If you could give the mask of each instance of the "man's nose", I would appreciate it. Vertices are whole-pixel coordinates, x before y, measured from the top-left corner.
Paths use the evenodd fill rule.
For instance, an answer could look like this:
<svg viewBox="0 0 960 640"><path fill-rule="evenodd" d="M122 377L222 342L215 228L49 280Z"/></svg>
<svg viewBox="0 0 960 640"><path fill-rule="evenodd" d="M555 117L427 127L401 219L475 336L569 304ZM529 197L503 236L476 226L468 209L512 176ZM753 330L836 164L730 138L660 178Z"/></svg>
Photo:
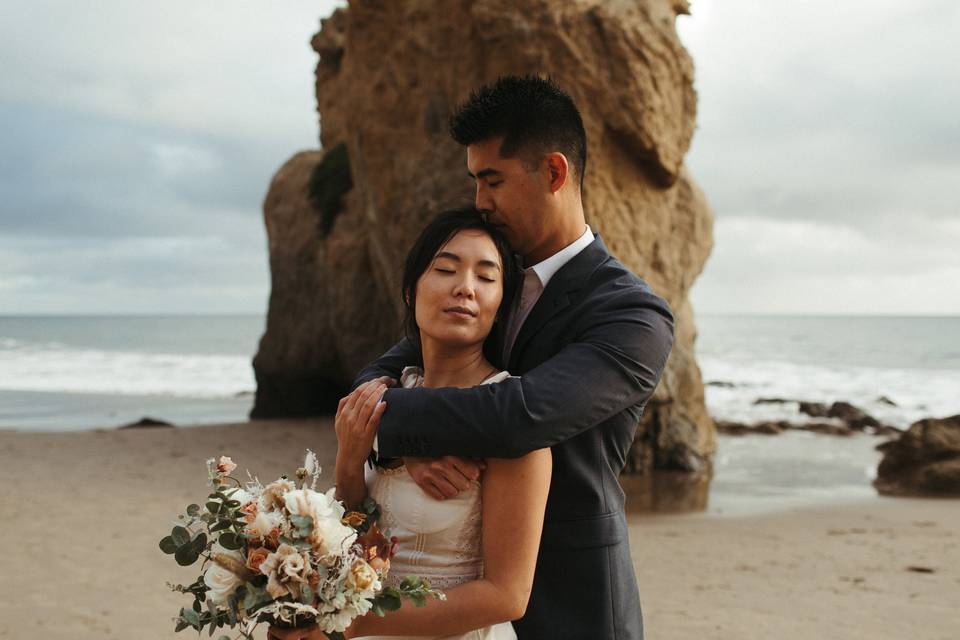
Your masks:
<svg viewBox="0 0 960 640"><path fill-rule="evenodd" d="M475 208L482 212L489 212L494 210L493 203L487 190L483 185L478 183L476 188L475 201Z"/></svg>

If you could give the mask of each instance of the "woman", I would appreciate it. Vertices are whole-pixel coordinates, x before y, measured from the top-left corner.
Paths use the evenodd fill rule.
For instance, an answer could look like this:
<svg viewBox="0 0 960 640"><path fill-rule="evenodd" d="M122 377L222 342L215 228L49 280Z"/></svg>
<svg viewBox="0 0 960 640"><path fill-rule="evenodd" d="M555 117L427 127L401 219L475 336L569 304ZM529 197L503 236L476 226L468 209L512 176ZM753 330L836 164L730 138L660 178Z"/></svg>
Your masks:
<svg viewBox="0 0 960 640"><path fill-rule="evenodd" d="M339 445L336 468L338 497L353 508L369 494L383 507L381 527L399 538L398 553L392 560L388 584L394 584L407 575L419 575L446 593L446 601L431 600L422 608L408 604L382 618L371 614L355 620L346 637L423 636L485 640L511 640L516 638L509 621L524 615L532 584L551 473L550 449L539 450L517 459L489 459L481 481L452 500L436 501L416 486L404 467L363 471L385 403L379 401L386 387L381 380L366 382L340 402L335 423ZM407 313L407 330L420 344L424 369L406 368L400 382L405 386L462 387L498 383L510 374L498 371L484 355L484 345L496 320L507 314L516 276L513 256L504 238L474 209L464 209L443 213L426 226L407 257L402 289ZM271 627L268 638L286 639L323 638L319 630L280 630Z"/></svg>

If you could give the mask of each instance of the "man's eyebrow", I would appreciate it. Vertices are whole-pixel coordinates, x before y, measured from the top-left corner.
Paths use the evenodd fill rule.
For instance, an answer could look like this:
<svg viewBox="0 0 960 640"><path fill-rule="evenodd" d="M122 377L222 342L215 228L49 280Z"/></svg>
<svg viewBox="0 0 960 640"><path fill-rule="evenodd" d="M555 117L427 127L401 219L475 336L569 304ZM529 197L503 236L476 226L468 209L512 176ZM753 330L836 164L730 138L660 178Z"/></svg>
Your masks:
<svg viewBox="0 0 960 640"><path fill-rule="evenodd" d="M502 173L492 168L488 168L478 171L476 175L468 171L467 173L470 178L477 179L481 179L493 175L500 175Z"/></svg>

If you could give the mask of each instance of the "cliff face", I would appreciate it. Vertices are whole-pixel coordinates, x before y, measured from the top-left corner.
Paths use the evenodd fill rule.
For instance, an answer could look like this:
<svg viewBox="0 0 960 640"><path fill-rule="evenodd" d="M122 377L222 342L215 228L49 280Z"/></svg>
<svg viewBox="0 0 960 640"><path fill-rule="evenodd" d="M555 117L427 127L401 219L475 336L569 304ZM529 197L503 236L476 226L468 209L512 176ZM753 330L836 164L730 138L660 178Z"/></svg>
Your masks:
<svg viewBox="0 0 960 640"><path fill-rule="evenodd" d="M669 301L677 317L677 337L668 370L644 416L629 470L645 475L654 470L703 471L714 448L713 425L704 408L703 385L692 351L696 332L687 294L712 248L712 213L682 164L695 128L696 99L691 59L681 45L674 26L676 16L688 9L684 0L473 0L410 0L401 3L355 0L326 19L312 43L320 58L315 77L323 151L297 154L276 174L264 204L273 282L267 328L254 363L259 387L253 417L330 412L356 371L397 339L400 314L399 281L402 258L427 216L445 206L472 201L473 186L466 176L465 153L447 134L447 114L476 87L506 73L547 73L574 97L582 113L590 146L583 201L590 226L602 235L609 249Z"/></svg>

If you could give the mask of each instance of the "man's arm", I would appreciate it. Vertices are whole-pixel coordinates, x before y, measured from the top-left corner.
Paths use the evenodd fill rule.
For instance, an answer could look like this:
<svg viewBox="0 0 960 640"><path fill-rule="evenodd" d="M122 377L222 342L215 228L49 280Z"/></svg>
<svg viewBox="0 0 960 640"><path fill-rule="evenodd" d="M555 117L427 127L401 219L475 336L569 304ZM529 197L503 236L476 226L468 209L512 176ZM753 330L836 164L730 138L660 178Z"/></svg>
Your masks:
<svg viewBox="0 0 960 640"><path fill-rule="evenodd" d="M403 368L407 366L422 366L422 357L420 351L416 344L405 336L395 345L378 359L371 363L358 374L351 387L351 391L355 389L361 384L373 379L385 376L398 381Z"/></svg>
<svg viewBox="0 0 960 640"><path fill-rule="evenodd" d="M379 449L384 456L451 456L516 457L566 440L632 406L643 405L649 399L663 372L673 341L673 318L665 301L653 294L639 289L629 293L608 296L591 309L576 340L541 365L522 375L499 383L464 389L389 389L384 396L387 406L378 430Z"/></svg>

